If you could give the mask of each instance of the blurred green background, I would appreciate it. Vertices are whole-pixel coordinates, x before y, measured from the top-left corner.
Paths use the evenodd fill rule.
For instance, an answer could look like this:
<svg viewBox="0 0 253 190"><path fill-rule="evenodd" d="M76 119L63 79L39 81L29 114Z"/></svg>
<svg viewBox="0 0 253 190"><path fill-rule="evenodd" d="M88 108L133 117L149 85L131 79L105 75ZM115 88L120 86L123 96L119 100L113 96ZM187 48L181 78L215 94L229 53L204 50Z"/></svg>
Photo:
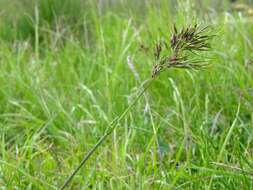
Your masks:
<svg viewBox="0 0 253 190"><path fill-rule="evenodd" d="M153 54L154 46L157 41L169 40L174 23L178 28L196 24L211 27L215 37L212 41L212 51L205 53L210 59L211 68L198 71L170 69L157 78L152 86L119 125L117 129L74 178L70 185L69 189L230 189L253 189L252 175L253 171L253 88L253 5L252 1L204 0L19 0L0 0L0 189L58 189L68 175L79 163L84 155L98 140L103 134L108 124L123 111L136 96L143 82L150 78L155 60Z"/></svg>

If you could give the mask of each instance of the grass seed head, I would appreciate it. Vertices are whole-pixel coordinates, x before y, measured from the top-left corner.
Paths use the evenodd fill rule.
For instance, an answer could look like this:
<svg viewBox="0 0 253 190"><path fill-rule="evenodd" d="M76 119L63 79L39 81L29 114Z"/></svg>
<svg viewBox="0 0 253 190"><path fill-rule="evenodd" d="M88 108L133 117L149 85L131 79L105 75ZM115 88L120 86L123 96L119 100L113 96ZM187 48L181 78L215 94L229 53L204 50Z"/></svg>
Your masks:
<svg viewBox="0 0 253 190"><path fill-rule="evenodd" d="M198 55L198 52L207 51L211 49L210 41L214 35L210 35L208 31L209 27L201 28L198 25L190 26L184 29L184 28L179 31L174 24L174 28L172 36L170 40L170 46L173 53L162 53L166 56L161 57L162 51L166 51L166 48L162 48L162 46L160 42L156 44L155 50L154 54L157 61L153 68L152 74L152 78L156 78L164 69L169 68L175 68L196 69L200 69L208 65L201 63L206 61L202 59L197 59ZM192 52L195 58L189 58ZM167 44L167 42L164 43Z"/></svg>

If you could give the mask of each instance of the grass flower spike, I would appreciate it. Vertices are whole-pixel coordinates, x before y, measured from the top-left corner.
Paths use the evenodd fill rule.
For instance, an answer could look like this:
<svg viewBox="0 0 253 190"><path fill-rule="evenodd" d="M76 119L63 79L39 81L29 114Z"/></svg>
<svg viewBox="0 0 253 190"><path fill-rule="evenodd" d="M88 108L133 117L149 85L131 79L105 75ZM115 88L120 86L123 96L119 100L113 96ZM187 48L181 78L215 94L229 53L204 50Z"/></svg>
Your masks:
<svg viewBox="0 0 253 190"><path fill-rule="evenodd" d="M199 56L198 52L208 51L211 47L210 45L210 41L214 35L209 35L207 29L210 27L201 28L196 25L194 27L190 26L185 29L182 29L179 33L175 25L174 30L168 46L168 42L164 42L163 45L160 42L156 44L155 51L154 53L157 63L154 65L152 73L152 78L156 78L163 70L170 68L177 68L196 69L200 69L208 65L202 63L206 61L202 59L204 58ZM162 51L166 51L164 54ZM164 55L166 56L160 56Z"/></svg>
<svg viewBox="0 0 253 190"><path fill-rule="evenodd" d="M94 153L102 144L109 135L116 129L118 125L136 103L142 96L145 92L151 85L154 80L160 73L166 69L171 68L197 69L203 68L207 65L200 62L204 62L203 57L198 56L197 52L206 51L210 50L210 45L209 40L213 37L207 34L207 27L202 29L201 29L196 25L193 27L189 27L178 32L176 27L174 26L173 34L169 42L162 43L158 42L155 47L154 55L156 60L156 63L153 68L152 75L152 80L149 80L147 84L143 88L142 86L140 92L132 102L107 128L104 134L97 142L90 151L86 154L81 162L73 172L69 176L65 181L60 190L64 190L73 178L77 173L85 164ZM172 53L169 53L171 47ZM170 46L168 45L170 42Z"/></svg>

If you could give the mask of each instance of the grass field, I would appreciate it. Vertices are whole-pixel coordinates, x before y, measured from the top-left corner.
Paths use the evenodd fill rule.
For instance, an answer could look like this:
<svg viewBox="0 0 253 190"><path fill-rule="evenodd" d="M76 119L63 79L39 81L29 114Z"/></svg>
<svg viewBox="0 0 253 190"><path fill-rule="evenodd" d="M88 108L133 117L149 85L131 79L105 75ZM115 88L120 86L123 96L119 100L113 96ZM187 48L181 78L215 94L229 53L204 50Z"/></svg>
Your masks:
<svg viewBox="0 0 253 190"><path fill-rule="evenodd" d="M0 190L58 189L87 153L104 133L108 124L121 114L137 95L143 83L151 78L151 73L154 62L153 50L155 42L170 38L174 23L178 28L198 23L202 26L210 25L215 36L212 42L212 51L204 53L209 57L211 66L206 69L197 71L191 70L170 69L159 76L113 132L75 176L67 188L72 190L87 189L130 189L180 189L192 189L253 189L253 18L248 11L236 12L229 1L193 0L40 0L0 0ZM250 0L247 5L250 11Z"/></svg>

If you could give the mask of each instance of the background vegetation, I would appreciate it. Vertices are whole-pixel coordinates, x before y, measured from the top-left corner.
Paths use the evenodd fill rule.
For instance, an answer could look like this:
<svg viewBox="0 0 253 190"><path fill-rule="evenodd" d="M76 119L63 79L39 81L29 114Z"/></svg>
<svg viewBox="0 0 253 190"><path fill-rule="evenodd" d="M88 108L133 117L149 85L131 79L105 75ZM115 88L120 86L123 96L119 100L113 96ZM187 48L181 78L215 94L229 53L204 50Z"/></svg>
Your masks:
<svg viewBox="0 0 253 190"><path fill-rule="evenodd" d="M83 156L96 142L104 132L106 126L124 109L135 96L142 82L151 77L151 71L154 63L153 48L156 41L169 38L174 23L179 27L197 23L212 26L217 37L213 40L212 67L199 71L171 70L162 74L130 113L113 134L72 181L71 189L253 189L253 141L253 66L253 20L250 1L242 1L244 9L228 1L194 0L43 0L0 0L0 156L0 189L57 189L69 174L79 163ZM129 67L129 63L134 64L134 70Z"/></svg>

